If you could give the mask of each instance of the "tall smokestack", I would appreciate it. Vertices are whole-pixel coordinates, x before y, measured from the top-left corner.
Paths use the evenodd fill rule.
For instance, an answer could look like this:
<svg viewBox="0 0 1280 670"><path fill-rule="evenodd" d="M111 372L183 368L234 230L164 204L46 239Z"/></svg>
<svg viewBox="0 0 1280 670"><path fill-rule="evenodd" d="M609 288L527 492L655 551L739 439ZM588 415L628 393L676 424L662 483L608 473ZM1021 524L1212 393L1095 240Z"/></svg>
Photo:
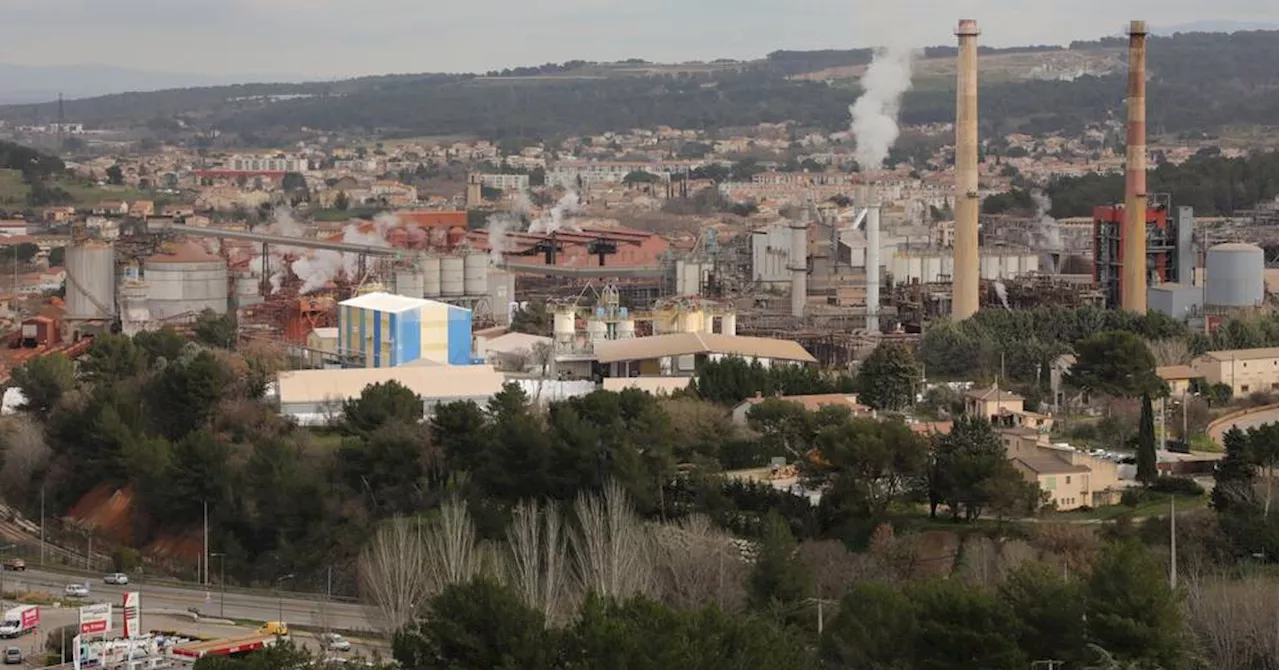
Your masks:
<svg viewBox="0 0 1280 670"><path fill-rule="evenodd" d="M879 316L880 292L880 221L881 209L879 205L875 205L868 208L865 223L865 238L866 242L865 261L865 284L867 319L866 330L876 333L880 332Z"/></svg>
<svg viewBox="0 0 1280 670"><path fill-rule="evenodd" d="M978 193L978 109L977 38L979 31L975 19L960 20L956 31L959 41L957 65L957 100L955 166L955 228L953 252L953 277L952 320L959 322L978 312L979 274L978 225L979 206Z"/></svg>
<svg viewBox="0 0 1280 670"><path fill-rule="evenodd" d="M790 222L792 237L790 260L788 267L792 272L791 289L791 312L793 317L799 318L803 317L805 304L807 296L807 249L808 215L807 210L799 219L795 219Z"/></svg>
<svg viewBox="0 0 1280 670"><path fill-rule="evenodd" d="M1120 289L1121 305L1124 310L1145 314L1147 310L1146 230L1147 193L1146 180L1145 84L1146 76L1146 26L1144 21L1131 21L1129 29L1129 70L1127 112L1125 218L1122 231L1122 272Z"/></svg>

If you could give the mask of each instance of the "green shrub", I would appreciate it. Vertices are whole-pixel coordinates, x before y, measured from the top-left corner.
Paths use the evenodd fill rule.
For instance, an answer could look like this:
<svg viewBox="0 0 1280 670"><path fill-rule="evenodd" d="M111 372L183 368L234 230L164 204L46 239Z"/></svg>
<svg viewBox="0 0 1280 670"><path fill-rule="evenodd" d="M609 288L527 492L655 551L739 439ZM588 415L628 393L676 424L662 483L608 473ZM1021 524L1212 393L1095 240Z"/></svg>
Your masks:
<svg viewBox="0 0 1280 670"><path fill-rule="evenodd" d="M1165 475L1161 475L1151 487L1151 491L1160 493L1179 494L1198 496L1203 495L1205 491L1204 487L1190 477L1186 477Z"/></svg>

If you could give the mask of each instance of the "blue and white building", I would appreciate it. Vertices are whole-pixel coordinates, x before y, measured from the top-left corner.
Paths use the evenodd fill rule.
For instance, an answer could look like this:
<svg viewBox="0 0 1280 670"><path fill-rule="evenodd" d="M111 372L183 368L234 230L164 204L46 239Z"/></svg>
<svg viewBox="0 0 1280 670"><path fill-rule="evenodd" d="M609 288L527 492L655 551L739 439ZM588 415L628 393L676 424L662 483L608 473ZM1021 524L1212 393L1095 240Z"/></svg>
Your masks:
<svg viewBox="0 0 1280 670"><path fill-rule="evenodd" d="M375 292L350 299L339 303L338 351L359 356L367 368L395 367L419 361L428 361L448 365L472 365L472 310L432 300Z"/></svg>

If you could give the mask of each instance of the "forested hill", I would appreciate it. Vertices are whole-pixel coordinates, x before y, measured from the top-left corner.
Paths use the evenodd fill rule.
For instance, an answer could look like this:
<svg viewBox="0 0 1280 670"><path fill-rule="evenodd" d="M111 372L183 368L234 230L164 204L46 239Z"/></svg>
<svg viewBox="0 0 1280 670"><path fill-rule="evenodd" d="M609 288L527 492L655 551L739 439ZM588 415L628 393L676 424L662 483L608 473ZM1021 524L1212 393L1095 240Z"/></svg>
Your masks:
<svg viewBox="0 0 1280 670"><path fill-rule="evenodd" d="M655 125L708 129L793 120L805 125L834 129L845 127L856 89L793 76L800 73L865 63L871 54L864 50L805 52L778 51L759 61L741 63L716 61L703 67L654 65L640 61L612 64L572 62L477 75L398 75L302 84L263 84L124 94L66 102L67 119L93 124L161 127L182 125L236 132L266 140L296 132L300 127L394 135L471 134L495 138L542 138ZM1276 125L1280 110L1277 101L1278 34L1275 30L1231 33L1192 33L1150 38L1148 120L1153 133L1192 133L1233 125ZM1071 132L1090 122L1123 115L1125 72L1113 67L1097 76L1083 75L1069 82L990 77L980 93L981 116L987 132ZM906 123L948 122L954 118L954 94L946 77L935 75L907 95L902 112ZM0 118L21 122L56 115L56 105L0 106ZM1113 39L1071 44L1069 52L1093 54L1110 51L1116 64L1124 58L1123 42ZM986 51L983 62L1009 54L1050 55L1054 50L1042 46ZM925 64L952 58L949 46L927 49Z"/></svg>

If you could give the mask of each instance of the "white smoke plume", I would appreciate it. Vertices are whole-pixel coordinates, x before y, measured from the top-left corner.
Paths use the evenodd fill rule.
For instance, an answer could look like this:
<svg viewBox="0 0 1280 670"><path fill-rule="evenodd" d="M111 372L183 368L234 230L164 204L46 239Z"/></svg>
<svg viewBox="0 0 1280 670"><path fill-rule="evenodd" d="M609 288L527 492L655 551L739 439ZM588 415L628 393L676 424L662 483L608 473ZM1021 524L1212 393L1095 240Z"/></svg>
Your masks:
<svg viewBox="0 0 1280 670"><path fill-rule="evenodd" d="M486 226L490 251L490 263L494 266L500 265L504 254L514 249L509 236L509 232L518 231L522 228L524 217L532 211L533 206L527 192L520 190L515 197L510 211L496 213L486 218Z"/></svg>
<svg viewBox="0 0 1280 670"><path fill-rule="evenodd" d="M268 265L271 272L269 279L273 294L278 291L286 278L285 255L293 256L292 272L302 282L298 293L305 295L321 289L341 274L351 279L357 279L359 255L329 250L282 246L272 246ZM351 222L343 229L343 242L372 247L388 247L387 233L399 223L395 216L389 213L383 213L376 216L369 230L362 230L359 222ZM304 228L294 220L287 209L276 209L274 222L267 228L273 234L304 238Z"/></svg>
<svg viewBox="0 0 1280 670"><path fill-rule="evenodd" d="M871 63L859 81L864 92L849 108L852 119L850 129L856 139L855 159L862 170L867 171L879 170L899 134L898 119L902 95L911 87L912 62L916 54L914 49L898 46L877 49Z"/></svg>
<svg viewBox="0 0 1280 670"><path fill-rule="evenodd" d="M1039 190L1032 190L1030 195L1036 206L1035 221L1037 240L1045 250L1061 250L1063 246L1060 224L1049 214L1052 207L1052 202L1046 194Z"/></svg>
<svg viewBox="0 0 1280 670"><path fill-rule="evenodd" d="M580 231L580 228L569 219L581 211L581 205L579 196L576 190L569 190L549 211L532 222L529 229L529 233L544 234L551 234L563 228L573 231Z"/></svg>
<svg viewBox="0 0 1280 670"><path fill-rule="evenodd" d="M1011 310L1008 300L1007 287L1000 281L994 281L994 288L999 299L1006 310Z"/></svg>

